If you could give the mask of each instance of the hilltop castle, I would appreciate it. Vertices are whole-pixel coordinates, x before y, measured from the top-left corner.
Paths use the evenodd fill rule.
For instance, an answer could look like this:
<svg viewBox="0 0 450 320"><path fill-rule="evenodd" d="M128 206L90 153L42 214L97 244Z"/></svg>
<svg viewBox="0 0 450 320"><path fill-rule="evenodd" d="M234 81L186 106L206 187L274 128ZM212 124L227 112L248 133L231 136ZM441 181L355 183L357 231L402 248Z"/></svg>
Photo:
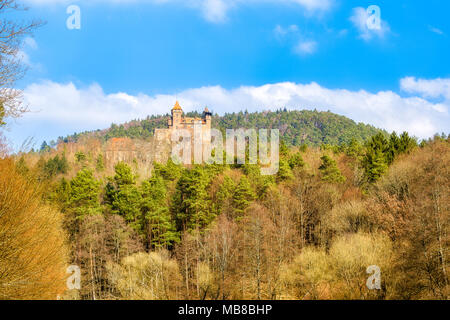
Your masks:
<svg viewBox="0 0 450 320"><path fill-rule="evenodd" d="M203 130L211 130L211 119L212 115L206 107L201 118L183 117L183 111L181 107L177 101L171 111L171 117L168 121L169 130L176 129L187 129L189 130L194 128L194 124L201 124Z"/></svg>
<svg viewBox="0 0 450 320"><path fill-rule="evenodd" d="M202 137L208 137L211 130L212 113L211 113L206 106L201 118L197 117L183 117L183 111L178 101L177 100L174 106L171 111L171 117L168 121L168 129L155 129L155 135L159 141L163 140L170 141L173 130L183 129L188 130L193 138L194 135L194 126L201 126ZM203 134L207 133L207 135Z"/></svg>

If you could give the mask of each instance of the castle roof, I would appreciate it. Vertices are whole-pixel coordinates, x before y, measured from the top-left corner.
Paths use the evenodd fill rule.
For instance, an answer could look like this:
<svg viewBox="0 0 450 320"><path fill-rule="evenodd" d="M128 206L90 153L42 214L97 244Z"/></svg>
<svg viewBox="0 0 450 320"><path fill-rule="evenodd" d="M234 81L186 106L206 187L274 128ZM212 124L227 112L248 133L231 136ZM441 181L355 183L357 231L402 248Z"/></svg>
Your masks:
<svg viewBox="0 0 450 320"><path fill-rule="evenodd" d="M180 106L178 101L177 100L172 110L178 110L182 111L182 110L181 106Z"/></svg>

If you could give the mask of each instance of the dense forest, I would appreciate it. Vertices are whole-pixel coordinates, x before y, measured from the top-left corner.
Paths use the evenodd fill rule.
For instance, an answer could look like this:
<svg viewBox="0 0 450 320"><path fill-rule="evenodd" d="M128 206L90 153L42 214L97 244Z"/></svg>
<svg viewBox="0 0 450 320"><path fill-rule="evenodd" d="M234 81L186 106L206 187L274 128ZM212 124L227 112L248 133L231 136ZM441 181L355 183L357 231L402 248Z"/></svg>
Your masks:
<svg viewBox="0 0 450 320"><path fill-rule="evenodd" d="M262 175L260 165L232 164L177 165L172 160L147 163L148 158L134 156L150 153L154 128L165 128L168 116L154 116L101 130L76 134L43 144L40 149L12 153L2 135L5 123L27 111L16 83L25 74L23 42L42 21L15 21L24 8L13 0L0 0L0 186L0 300L27 299L102 300L149 299L190 299L207 300L252 299L285 299L302 300L325 299L449 299L450 137L444 134L419 142L407 133L389 133L329 112L308 111L242 112L213 117L213 127L223 130L230 128L279 128L281 133L279 171L273 176ZM77 284L77 269L81 277Z"/></svg>
<svg viewBox="0 0 450 320"><path fill-rule="evenodd" d="M304 110L298 111L288 111L284 109L273 112L269 111L252 113L244 112L226 114L222 116L217 115L213 116L212 126L222 131L231 128L279 129L281 137L288 146L299 146L306 144L313 146L319 146L323 144L338 145L349 143L353 138L361 142L366 141L372 136L380 132L387 136L386 132L369 125L357 123L350 119L330 112L324 112ZM61 137L56 141L48 143L51 147L60 142L76 142L83 137L96 137L104 141L114 138L121 137L144 139L153 136L154 128L165 128L169 115L164 116L149 116L143 120L136 120L120 125L114 124L108 129L74 134L65 138ZM199 112L190 112L185 115L191 117L202 117Z"/></svg>
<svg viewBox="0 0 450 320"><path fill-rule="evenodd" d="M138 161L115 163L112 170L108 168L100 148L101 138L84 151L71 152L63 141L57 150L46 148L38 152L23 153L1 161L0 166L9 166L12 177L0 177L0 193L20 187L19 180L36 187L32 198L41 197L41 206L46 213L59 212L49 227L55 234L53 241L60 251L42 252L53 264L50 292L58 294L60 299L449 299L448 271L450 180L450 140L445 136L437 136L419 144L406 133L389 135L379 132L363 143L353 138L347 144L291 147L281 143L279 170L276 176L262 176L258 165L202 165L180 166L170 160L166 163L154 163L150 176L141 176ZM61 278L61 261L81 267L81 290L64 290L54 280ZM374 264L381 269L381 288L368 290L366 269ZM27 221L28 227L34 230L32 217L11 218L11 209L9 216L0 215L0 226ZM5 292L0 286L0 296L19 299L18 291ZM67 236L64 247L59 234L58 222ZM0 197L0 208L8 208L8 198ZM11 266L11 260L0 258L1 263ZM38 294L31 287L27 298ZM0 229L0 240L9 230ZM333 141L341 141L341 136L329 137ZM18 196L23 192L19 189L14 193Z"/></svg>

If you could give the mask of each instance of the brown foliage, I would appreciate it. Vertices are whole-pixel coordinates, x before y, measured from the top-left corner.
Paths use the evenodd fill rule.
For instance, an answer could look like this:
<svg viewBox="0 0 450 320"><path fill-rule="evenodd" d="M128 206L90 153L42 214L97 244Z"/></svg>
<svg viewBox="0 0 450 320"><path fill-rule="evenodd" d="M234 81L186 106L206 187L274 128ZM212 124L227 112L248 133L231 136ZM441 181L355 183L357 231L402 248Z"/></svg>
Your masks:
<svg viewBox="0 0 450 320"><path fill-rule="evenodd" d="M12 159L0 160L0 299L56 299L58 294L64 293L66 272L67 252L65 245L65 234L62 227L62 217L60 213L49 207L42 204L41 194L38 190L37 186L17 173Z"/></svg>

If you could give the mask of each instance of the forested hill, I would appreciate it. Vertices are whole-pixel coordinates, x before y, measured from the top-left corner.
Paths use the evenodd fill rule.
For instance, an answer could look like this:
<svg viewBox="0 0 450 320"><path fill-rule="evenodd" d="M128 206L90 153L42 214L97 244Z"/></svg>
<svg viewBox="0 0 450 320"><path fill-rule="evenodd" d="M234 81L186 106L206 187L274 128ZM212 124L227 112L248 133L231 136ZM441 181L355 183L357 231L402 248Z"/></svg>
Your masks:
<svg viewBox="0 0 450 320"><path fill-rule="evenodd" d="M372 126L356 122L346 117L329 112L309 111L310 110L295 111L280 110L273 112L267 111L250 113L246 112L232 113L228 113L222 116L213 115L213 127L223 130L233 128L265 128L270 129L279 128L281 137L287 145L297 145L306 144L313 146L324 144L339 145L350 142L354 138L360 141L365 141L382 130L376 128ZM150 116L143 120L136 120L120 125L114 124L108 129L71 135L63 139L65 142L70 141L77 141L80 137L85 135L96 136L105 141L114 137L147 138L153 136L155 128L163 128L167 127L168 114L163 116ZM190 112L185 116L201 116L201 114L196 112Z"/></svg>

